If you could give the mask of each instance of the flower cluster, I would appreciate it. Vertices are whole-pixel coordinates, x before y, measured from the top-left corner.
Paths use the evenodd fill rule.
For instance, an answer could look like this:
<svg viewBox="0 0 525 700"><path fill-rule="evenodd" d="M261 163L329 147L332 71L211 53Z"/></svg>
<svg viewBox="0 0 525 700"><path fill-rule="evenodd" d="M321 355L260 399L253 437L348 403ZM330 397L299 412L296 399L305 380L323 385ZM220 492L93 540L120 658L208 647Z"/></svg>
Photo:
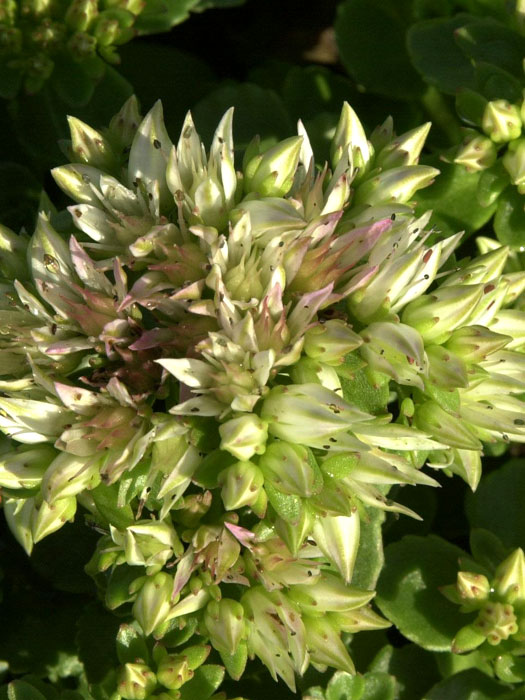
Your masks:
<svg viewBox="0 0 525 700"><path fill-rule="evenodd" d="M57 65L62 73L71 69L71 64L77 68L75 76L77 80L97 81L104 72L104 62L114 64L119 62L117 48L131 39L138 33L167 30L186 16L177 3L156 3L149 0L19 0L1 0L0 5L0 65L2 73L0 80L0 90L3 96L14 96L21 86L30 94L39 91L52 74Z"/></svg>
<svg viewBox="0 0 525 700"><path fill-rule="evenodd" d="M525 115L524 104L522 100L514 104L504 99L488 100L473 91L467 91L463 98L466 102L465 117L470 126L463 129L464 135L462 142L447 153L445 159L463 166L470 172L484 171L477 188L477 196L481 206L487 207L492 205L509 185L515 186L519 194L525 194L525 139L523 135L523 126Z"/></svg>
<svg viewBox="0 0 525 700"><path fill-rule="evenodd" d="M317 169L306 131L263 150L256 139L246 149L241 172L235 165L231 110L221 119L208 154L188 114L176 147L165 130L160 102L142 119L132 97L103 132L70 118L72 163L53 170L55 181L75 201L66 217L42 212L32 238L1 229L0 366L0 430L11 439L0 457L0 478L8 523L26 550L74 517L78 504L103 535L88 567L110 609L128 605L145 638L161 640L162 650L125 663L118 691L122 697L142 700L162 686L175 692L205 660L169 650L199 634L191 649L211 644L233 678L240 678L248 657L258 657L291 687L308 666L354 669L339 634L386 625L367 605L374 593L350 587L359 541L360 522L373 507L418 516L385 496L392 484L437 484L419 469L425 462L458 473L474 487L479 477L482 442L523 440L521 361L525 327L523 311L507 310L525 286L525 274L504 274L506 247L467 262L453 259L460 236L431 243L427 216L415 218L410 203L416 190L429 184L438 172L417 162L429 124L396 138L390 119L367 139L355 112L345 104L332 141L330 166Z"/></svg>
<svg viewBox="0 0 525 700"><path fill-rule="evenodd" d="M457 578L457 584L445 587L442 591L449 599L461 606L461 612L471 614L472 621L460 629L453 640L452 649L455 653L463 653L478 649L486 661L490 663L497 677L508 683L522 683L525 679L525 665L523 658L525 651L525 557L522 549L518 548L503 561L492 573L477 565L475 571L459 571Z"/></svg>

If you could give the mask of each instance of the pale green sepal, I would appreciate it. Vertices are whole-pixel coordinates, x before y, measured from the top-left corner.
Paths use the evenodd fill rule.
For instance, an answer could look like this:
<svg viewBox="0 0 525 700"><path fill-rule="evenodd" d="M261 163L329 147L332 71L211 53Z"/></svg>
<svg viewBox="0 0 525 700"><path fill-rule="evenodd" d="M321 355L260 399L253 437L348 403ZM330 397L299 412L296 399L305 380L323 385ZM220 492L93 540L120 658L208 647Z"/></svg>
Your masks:
<svg viewBox="0 0 525 700"><path fill-rule="evenodd" d="M77 506L77 502L74 496L58 499L53 504L49 504L44 500L38 508L39 509L33 511L31 521L33 540L36 544L45 537L59 529L68 521L73 520Z"/></svg>
<svg viewBox="0 0 525 700"><path fill-rule="evenodd" d="M381 149L376 155L374 159L374 167L379 167L384 170L401 166L412 166L418 163L420 154L430 130L431 122L427 122L397 137Z"/></svg>
<svg viewBox="0 0 525 700"><path fill-rule="evenodd" d="M365 181L357 188L354 199L354 205L365 204L372 206L388 202L405 203L410 200L417 190L427 187L432 183L440 171L433 167L422 165L413 165L394 168L381 173Z"/></svg>
<svg viewBox="0 0 525 700"><path fill-rule="evenodd" d="M155 628L165 621L172 607L173 577L164 572L160 572L155 575L147 579L142 587L139 591L133 607L133 614L147 636L151 634Z"/></svg>
<svg viewBox="0 0 525 700"><path fill-rule="evenodd" d="M317 545L323 553L337 568L346 583L350 583L359 545L360 533L360 517L356 510L349 516L333 516L317 517L314 523L312 535Z"/></svg>
<svg viewBox="0 0 525 700"><path fill-rule="evenodd" d="M6 520L10 530L15 538L24 549L29 556L33 548L34 543L31 524L33 513L35 509L35 498L24 499L6 498L3 502L3 508Z"/></svg>
<svg viewBox="0 0 525 700"><path fill-rule="evenodd" d="M170 152L173 145L164 125L163 114L161 102L157 101L141 123L133 139L129 156L128 173L129 185L143 180L148 191L152 183L158 183L159 191L160 208L170 210L174 205L174 201L166 182L166 170Z"/></svg>

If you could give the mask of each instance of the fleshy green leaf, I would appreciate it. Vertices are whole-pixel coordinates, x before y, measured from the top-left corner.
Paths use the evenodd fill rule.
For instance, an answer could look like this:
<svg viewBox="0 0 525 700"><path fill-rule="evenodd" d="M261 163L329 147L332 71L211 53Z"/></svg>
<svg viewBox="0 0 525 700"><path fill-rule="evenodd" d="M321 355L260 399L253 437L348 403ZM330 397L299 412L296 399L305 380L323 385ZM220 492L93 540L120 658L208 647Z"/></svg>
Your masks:
<svg viewBox="0 0 525 700"><path fill-rule="evenodd" d="M479 486L475 493L468 493L466 509L471 528L484 528L500 538L505 547L511 548L520 547L525 547L525 510L523 506L523 493L525 493L525 472L522 460L515 459L508 462L503 466L482 478Z"/></svg>
<svg viewBox="0 0 525 700"><path fill-rule="evenodd" d="M475 88L474 70L470 60L463 52L454 39L454 32L472 18L468 15L460 14L452 18L440 18L425 20L415 24L407 32L407 42L408 50L413 64L425 81L435 86L441 91L448 94L454 94L458 88Z"/></svg>
<svg viewBox="0 0 525 700"><path fill-rule="evenodd" d="M342 62L358 84L370 91L394 98L410 99L418 96L424 91L424 85L412 65L405 44L405 26L396 7L397 3L380 0L346 0L339 4L335 26L337 42Z"/></svg>
<svg viewBox="0 0 525 700"><path fill-rule="evenodd" d="M439 591L438 587L455 582L458 569L458 558L466 555L461 549L436 536L431 535L425 538L406 535L401 541L389 545L385 551L385 565L378 582L376 602L382 612L407 638L426 649L434 651L448 651L458 627L457 607L448 601Z"/></svg>

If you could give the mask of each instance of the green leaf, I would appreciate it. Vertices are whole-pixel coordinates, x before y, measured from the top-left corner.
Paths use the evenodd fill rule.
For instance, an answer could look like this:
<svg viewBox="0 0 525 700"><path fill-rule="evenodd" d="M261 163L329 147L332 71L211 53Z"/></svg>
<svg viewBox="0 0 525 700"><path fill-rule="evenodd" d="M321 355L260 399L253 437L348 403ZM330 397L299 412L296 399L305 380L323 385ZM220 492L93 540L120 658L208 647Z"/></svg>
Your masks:
<svg viewBox="0 0 525 700"><path fill-rule="evenodd" d="M287 73L281 91L284 102L294 120L300 118L303 122L314 117L323 112L331 112L338 115L345 100L353 105L357 94L351 82L345 77L338 75L324 67L314 65L305 67L297 66L292 67Z"/></svg>
<svg viewBox="0 0 525 700"><path fill-rule="evenodd" d="M381 533L382 531L381 526L385 519L385 515L384 511L375 508L373 509L367 509L368 520L361 519L359 546L352 576L352 585L360 589L370 590L374 589L384 561L383 546Z"/></svg>
<svg viewBox="0 0 525 700"><path fill-rule="evenodd" d="M519 101L521 97L521 82L510 73L499 67L489 63L482 62L478 62L475 67L475 73L476 89L485 96L486 100L504 99L508 100L512 103Z"/></svg>
<svg viewBox="0 0 525 700"><path fill-rule="evenodd" d="M502 244L514 247L522 247L525 243L525 197L519 193L515 187L509 186L501 195L498 200L496 213L494 221L494 229L498 239Z"/></svg>
<svg viewBox="0 0 525 700"><path fill-rule="evenodd" d="M52 87L60 98L68 105L77 107L87 104L91 98L94 92L96 84L92 77L88 74L82 61L78 61L72 60L70 54L60 55L56 63L50 82ZM98 59L101 63L102 73L106 69L102 59Z"/></svg>
<svg viewBox="0 0 525 700"><path fill-rule="evenodd" d="M486 17L487 18L477 18L472 22L467 23L454 33L454 39L464 53L476 62L482 61L496 66L517 76L522 76L522 61L525 54L525 39L517 33L494 19Z"/></svg>
<svg viewBox="0 0 525 700"><path fill-rule="evenodd" d="M225 671L222 666L208 664L198 668L195 672L194 677L188 682L183 685L180 691L181 695L179 700L207 700L220 685L224 677Z"/></svg>
<svg viewBox="0 0 525 700"><path fill-rule="evenodd" d="M279 491L268 482L263 485L270 503L278 515L285 520L292 523L296 523L300 516L303 507L301 497L290 494L285 494Z"/></svg>
<svg viewBox="0 0 525 700"><path fill-rule="evenodd" d="M406 536L401 541L389 545L385 551L385 564L378 582L376 602L383 614L394 623L405 637L428 650L435 651L448 651L459 626L457 608L440 593L438 587L455 582L458 569L458 558L466 555L461 549L436 536L425 537Z"/></svg>
<svg viewBox="0 0 525 700"><path fill-rule="evenodd" d="M523 461L518 459L513 459L498 469L483 477L476 492L467 494L466 509L467 515L471 528L484 528L499 537L504 546L510 548L525 547L525 508L523 508L523 495L525 491L525 471Z"/></svg>
<svg viewBox="0 0 525 700"><path fill-rule="evenodd" d="M217 478L220 472L227 467L235 463L235 458L229 452L217 450L214 450L202 460L192 478L193 482L205 489L210 489L217 488L218 484Z"/></svg>
<svg viewBox="0 0 525 700"><path fill-rule="evenodd" d="M502 161L498 160L492 167L481 172L476 193L478 201L483 207L487 207L493 204L497 204L497 200L505 189L510 184L510 179L507 171L503 165Z"/></svg>
<svg viewBox="0 0 525 700"><path fill-rule="evenodd" d="M500 683L476 669L471 669L463 671L448 678L442 681L436 685L424 696L423 700L465 700L491 700L495 698L502 700L506 690L510 687Z"/></svg>
<svg viewBox="0 0 525 700"><path fill-rule="evenodd" d="M118 506L119 483L115 483L110 486L102 483L90 492L97 508L98 512L107 523L113 525L119 529L124 529L134 523L134 515L130 505Z"/></svg>
<svg viewBox="0 0 525 700"><path fill-rule="evenodd" d="M366 682L364 677L359 675L352 675L346 672L338 671L332 677L328 683L325 694L326 700L341 700L342 697L345 700L362 700Z"/></svg>
<svg viewBox="0 0 525 700"><path fill-rule="evenodd" d="M261 138L261 145L263 149L290 135L294 129L288 113L280 97L274 92L249 83L239 83L229 82L211 92L195 106L193 113L194 119L202 138L206 143L210 143L220 118L229 107L235 106L235 113L233 127L235 145L237 150L244 150L257 133Z"/></svg>
<svg viewBox="0 0 525 700"><path fill-rule="evenodd" d="M220 657L224 664L229 675L235 680L239 680L241 677L245 669L248 657L247 646L245 642L240 642L239 645L233 654L230 654L226 652L220 652Z"/></svg>
<svg viewBox="0 0 525 700"><path fill-rule="evenodd" d="M471 552L474 559L490 571L494 571L499 564L504 560L509 553L507 548L503 544L497 535L490 531L482 528L471 529L469 542Z"/></svg>
<svg viewBox="0 0 525 700"><path fill-rule="evenodd" d="M477 650L468 654L442 653L437 653L434 655L442 677L447 678L463 671L475 668L489 676L493 676L494 672L490 661L486 659L482 651Z"/></svg>
<svg viewBox="0 0 525 700"><path fill-rule="evenodd" d="M407 32L407 46L413 65L426 82L436 86L441 91L448 94L454 94L458 88L475 88L475 78L474 69L471 62L454 40L454 32L473 18L469 15L459 14L452 18L442 18L425 20L413 25Z"/></svg>
<svg viewBox="0 0 525 700"><path fill-rule="evenodd" d="M141 34L149 34L169 31L172 27L185 21L189 16L189 12L198 4L199 0L149 0L144 9L140 14L135 23L136 30Z"/></svg>
<svg viewBox="0 0 525 700"><path fill-rule="evenodd" d="M116 637L116 653L121 664L132 663L137 659L142 659L143 663L149 663L149 651L144 636L131 624L121 624Z"/></svg>
<svg viewBox="0 0 525 700"><path fill-rule="evenodd" d="M44 578L51 583L54 588L71 593L94 593L94 587L93 580L84 572L84 566L94 552L99 535L87 527L82 518L77 516L75 522L65 526L40 542L34 548L31 555L31 563L35 570Z"/></svg>
<svg viewBox="0 0 525 700"><path fill-rule="evenodd" d="M434 211L429 224L440 230L442 238L448 236L464 229L468 235L478 230L488 222L494 213L496 205L481 207L476 196L481 173L477 172L469 173L463 166L441 162L437 157L425 159L425 165L432 165L440 169L441 174L431 186L417 192L416 197L416 214L421 215L430 210Z"/></svg>
<svg viewBox="0 0 525 700"><path fill-rule="evenodd" d="M115 609L121 605L134 599L134 595L129 593L129 588L135 579L145 574L145 567L129 566L125 565L123 566L117 566L111 573L108 583L105 596L105 603L110 610Z"/></svg>
<svg viewBox="0 0 525 700"><path fill-rule="evenodd" d="M405 24L399 16L395 2L388 2L384 0L345 0L338 5L335 26L336 38L342 63L358 84L363 86L366 90L393 98L412 99L421 95L424 90L424 85L411 63L405 44Z"/></svg>
<svg viewBox="0 0 525 700"><path fill-rule="evenodd" d="M120 621L97 602L91 602L85 609L78 621L78 629L76 639L80 659L83 663L88 683L101 683L118 664L118 660L115 649L115 644Z"/></svg>
<svg viewBox="0 0 525 700"><path fill-rule="evenodd" d="M434 656L443 656L443 654L433 655L428 653L414 644L407 644L402 647L394 647L389 644L383 647L374 658L369 667L371 671L380 671L396 679L400 700L415 700L421 698L426 690L440 678ZM413 670L417 668L417 674Z"/></svg>
<svg viewBox="0 0 525 700"><path fill-rule="evenodd" d="M45 700L45 696L33 686L22 680L15 680L8 684L7 689L7 694L8 700Z"/></svg>
<svg viewBox="0 0 525 700"><path fill-rule="evenodd" d="M353 379L348 379L344 377L340 377L344 398L350 401L358 408L366 412L373 414L385 412L385 408L388 402L389 392L389 378L385 375L374 373L374 378L381 380L374 384L370 381L367 368L355 371Z"/></svg>
<svg viewBox="0 0 525 700"><path fill-rule="evenodd" d="M190 616L185 616L171 620L170 624L162 638L163 645L168 648L175 647L185 643L187 641L193 636L198 624L198 618Z"/></svg>
<svg viewBox="0 0 525 700"><path fill-rule="evenodd" d="M144 460L130 471L123 474L118 481L119 487L117 501L119 507L123 507L131 502L145 487L149 474L150 460Z"/></svg>

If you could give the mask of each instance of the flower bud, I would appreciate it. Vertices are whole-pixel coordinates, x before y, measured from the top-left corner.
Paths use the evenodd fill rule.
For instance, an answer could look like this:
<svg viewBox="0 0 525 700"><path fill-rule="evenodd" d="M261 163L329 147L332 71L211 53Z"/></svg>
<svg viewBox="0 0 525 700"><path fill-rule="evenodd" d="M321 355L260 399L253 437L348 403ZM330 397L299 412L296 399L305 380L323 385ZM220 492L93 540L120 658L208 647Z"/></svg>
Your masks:
<svg viewBox="0 0 525 700"><path fill-rule="evenodd" d="M422 165L413 165L395 168L383 172L367 180L357 188L354 198L354 204L364 204L371 206L387 202L405 203L409 201L417 190L424 188L431 184L440 171L433 167Z"/></svg>
<svg viewBox="0 0 525 700"><path fill-rule="evenodd" d="M269 481L275 488L283 493L309 497L321 490L323 483L320 471L311 452L301 445L297 445L282 441L277 441L268 446L265 453L258 462L265 479Z"/></svg>
<svg viewBox="0 0 525 700"><path fill-rule="evenodd" d="M248 163L245 172L245 184L246 192L255 192L262 197L283 197L290 190L297 167L303 137L295 136L284 140L269 149L261 156L257 156Z"/></svg>
<svg viewBox="0 0 525 700"><path fill-rule="evenodd" d="M484 132L496 143L504 143L516 139L521 135L522 123L519 110L516 106L510 104L507 100L499 99L500 100L491 101L486 105L482 120L482 127Z"/></svg>
<svg viewBox="0 0 525 700"><path fill-rule="evenodd" d="M492 140L480 134L474 130L468 130L468 134L456 151L454 159L454 163L464 166L468 172L476 172L491 167L497 161L497 149Z"/></svg>
<svg viewBox="0 0 525 700"><path fill-rule="evenodd" d="M155 675L148 666L142 663L127 663L124 667L119 670L117 683L118 685L118 694L126 700L145 700L155 689L157 684Z"/></svg>
<svg viewBox="0 0 525 700"><path fill-rule="evenodd" d="M263 473L253 462L247 461L241 461L225 469L218 475L218 484L222 486L221 495L226 510L236 510L245 506L251 506L256 502L259 497L264 481Z"/></svg>
<svg viewBox="0 0 525 700"><path fill-rule="evenodd" d="M75 32L68 41L67 46L73 57L77 60L82 60L88 57L94 56L96 52L97 42L95 37L83 32Z"/></svg>
<svg viewBox="0 0 525 700"><path fill-rule="evenodd" d="M15 451L9 452L0 456L0 487L15 489L21 488L28 489L39 486L46 471L49 465L57 454L55 449L48 445L39 445L19 448Z"/></svg>
<svg viewBox="0 0 525 700"><path fill-rule="evenodd" d="M456 448L470 450L482 450L482 444L471 430L460 420L446 411L433 401L428 401L422 404L417 405L414 418L415 425L421 430L429 434L438 441Z"/></svg>
<svg viewBox="0 0 525 700"><path fill-rule="evenodd" d="M114 155L109 144L103 135L75 117L69 116L68 121L71 137L71 144L72 154L75 160L81 163L86 163L93 167L105 170L111 170L114 163Z"/></svg>
<svg viewBox="0 0 525 700"><path fill-rule="evenodd" d="M494 582L496 593L500 596L504 597L507 601L512 602L516 600L525 600L525 557L522 549L518 548L498 566L495 573Z"/></svg>
<svg viewBox="0 0 525 700"><path fill-rule="evenodd" d="M34 545L31 524L32 517L35 509L34 498L23 499L13 498L6 498L3 501L3 509L8 526L15 538L24 549L28 555L30 555Z"/></svg>
<svg viewBox="0 0 525 700"><path fill-rule="evenodd" d="M428 378L431 383L441 388L453 389L457 387L467 387L469 384L466 365L462 360L449 350L439 345L431 345L426 348L427 357L429 362L428 369Z"/></svg>
<svg viewBox="0 0 525 700"><path fill-rule="evenodd" d="M65 15L65 22L72 30L84 32L88 29L95 18L98 14L97 0L74 0L70 4Z"/></svg>
<svg viewBox="0 0 525 700"><path fill-rule="evenodd" d="M375 591L362 591L344 584L338 576L326 573L322 573L311 583L292 586L288 594L288 598L293 601L308 615L318 616L328 612L342 612L359 608L367 604L375 595Z"/></svg>
<svg viewBox="0 0 525 700"><path fill-rule="evenodd" d="M462 599L467 603L476 603L486 600L490 592L490 584L487 578L483 575L470 572L459 571L457 578L457 590Z"/></svg>
<svg viewBox="0 0 525 700"><path fill-rule="evenodd" d="M231 419L220 425L219 430L221 438L220 449L228 451L235 457L241 461L247 461L255 454L263 454L266 448L266 443L268 435L268 430L267 423L254 414L245 414L235 418Z"/></svg>
<svg viewBox="0 0 525 700"><path fill-rule="evenodd" d="M317 359L326 364L336 366L343 363L346 355L358 347L362 344L362 340L360 336L352 331L346 323L340 320L330 320L322 324L317 325L307 330L304 337L304 344L303 348L306 355L313 359Z"/></svg>
<svg viewBox="0 0 525 700"><path fill-rule="evenodd" d="M336 392L342 392L340 380L335 370L332 366L324 364L323 362L307 357L303 357L292 366L290 373L293 382L297 384L318 383L326 388Z"/></svg>
<svg viewBox="0 0 525 700"><path fill-rule="evenodd" d="M156 520L146 520L137 522L126 528L124 534L110 525L112 541L124 548L126 563L131 566L147 566L148 576L158 572L175 553L179 556L183 554L183 547L171 522Z"/></svg>
<svg viewBox="0 0 525 700"><path fill-rule="evenodd" d="M502 159L503 165L509 174L512 184L516 185L520 194L525 194L525 139L521 138L516 141L510 143L506 152Z"/></svg>
<svg viewBox="0 0 525 700"><path fill-rule="evenodd" d="M317 384L303 384L299 385L276 386L266 395L261 410L261 417L269 423L268 429L271 434L289 442L297 442L308 446L312 443L316 446L319 439L327 438L341 431L347 431L353 423L367 420L372 417L348 403L335 393Z"/></svg>
<svg viewBox="0 0 525 700"><path fill-rule="evenodd" d="M275 531L284 542L294 557L296 557L306 538L311 532L313 521L313 517L308 508L303 507L300 512L298 519L292 523L281 517L276 518L274 522Z"/></svg>
<svg viewBox="0 0 525 700"><path fill-rule="evenodd" d="M322 665L328 665L347 672L351 674L355 674L355 668L349 656L345 646L340 638L339 633L327 618L314 618L304 615L303 619L306 635L306 640L312 661Z"/></svg>
<svg viewBox="0 0 525 700"><path fill-rule="evenodd" d="M353 170L359 168L361 176L365 170L371 156L371 146L367 140L365 132L359 119L354 111L347 102L344 102L338 124L330 146L330 159L334 170L342 159L348 155L350 163Z"/></svg>
<svg viewBox="0 0 525 700"><path fill-rule="evenodd" d="M226 598L224 598L219 601L211 601L206 608L204 616L204 622L210 637L210 641L217 650L225 652L229 654L233 654L244 635L245 631L244 614L244 609L239 602Z"/></svg>
<svg viewBox="0 0 525 700"><path fill-rule="evenodd" d="M85 490L90 490L100 484L100 461L91 457L79 457L62 451L51 462L42 481L42 495L48 503L52 503L58 499L70 496L75 496Z"/></svg>
<svg viewBox="0 0 525 700"><path fill-rule="evenodd" d="M417 164L419 159L420 154L431 127L431 122L428 122L411 130L394 139L377 153L374 160L374 167L379 167L383 170L404 166L411 166Z"/></svg>
<svg viewBox="0 0 525 700"><path fill-rule="evenodd" d="M452 352L469 364L475 364L484 360L492 354L505 347L512 338L492 331L482 326L475 325L458 328L454 331L447 341L444 347Z"/></svg>
<svg viewBox="0 0 525 700"><path fill-rule="evenodd" d="M317 545L323 553L337 568L346 584L350 583L359 545L360 531L360 517L356 511L349 516L332 516L318 517L314 523L313 532L313 537Z"/></svg>
<svg viewBox="0 0 525 700"><path fill-rule="evenodd" d="M362 333L364 343L360 350L360 354L372 370L385 373L399 383L423 388L423 383L420 375L426 367L425 351L421 335L411 327L401 323L377 322L369 325Z"/></svg>
<svg viewBox="0 0 525 700"><path fill-rule="evenodd" d="M486 638L485 636L478 628L471 624L460 629L453 640L451 649L453 653L460 654L472 651L485 642Z"/></svg>
<svg viewBox="0 0 525 700"><path fill-rule="evenodd" d="M186 657L182 655L169 654L161 660L157 667L157 682L169 690L178 690L185 683L193 677L194 673L189 667Z"/></svg>
<svg viewBox="0 0 525 700"><path fill-rule="evenodd" d="M420 297L406 306L402 314L402 322L418 330L426 343L442 344L448 340L454 330L466 322L483 295L483 285L460 285L440 288L433 293Z"/></svg>
<svg viewBox="0 0 525 700"><path fill-rule="evenodd" d="M133 94L124 104L119 111L110 121L108 132L108 136L112 143L116 141L117 144L116 151L121 152L126 148L130 146L138 127L142 120L142 117L139 111L138 100Z"/></svg>
<svg viewBox="0 0 525 700"><path fill-rule="evenodd" d="M160 572L150 578L148 577L138 594L133 607L133 614L141 626L146 636L150 635L156 627L162 623L166 618L172 605L173 578L166 573Z"/></svg>
<svg viewBox="0 0 525 700"><path fill-rule="evenodd" d="M134 31L132 27L135 19L132 13L120 8L106 10L100 14L94 28L93 33L97 41L100 46L109 46L113 44L121 44L131 39L134 35Z"/></svg>
<svg viewBox="0 0 525 700"><path fill-rule="evenodd" d="M32 528L33 540L36 544L45 537L59 529L68 521L73 520L77 507L77 503L74 496L58 499L52 504L43 501L38 510L33 512L32 519Z"/></svg>
<svg viewBox="0 0 525 700"><path fill-rule="evenodd" d="M492 645L497 645L503 640L507 639L518 631L518 626L512 605L503 603L490 601L484 605L473 625L479 631L486 636L487 641Z"/></svg>

